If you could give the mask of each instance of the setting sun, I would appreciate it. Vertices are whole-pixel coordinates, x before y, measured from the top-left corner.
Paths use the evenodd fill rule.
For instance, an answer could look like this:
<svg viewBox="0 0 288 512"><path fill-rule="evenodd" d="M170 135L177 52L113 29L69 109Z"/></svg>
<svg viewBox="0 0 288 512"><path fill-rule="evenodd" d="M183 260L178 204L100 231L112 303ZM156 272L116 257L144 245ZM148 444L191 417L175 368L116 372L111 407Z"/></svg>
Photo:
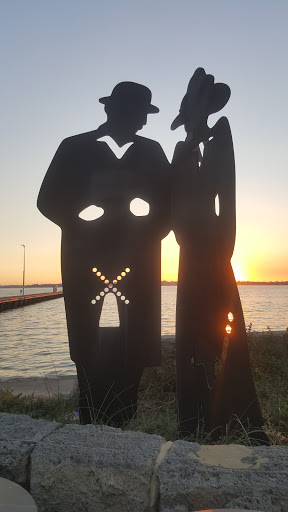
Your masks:
<svg viewBox="0 0 288 512"><path fill-rule="evenodd" d="M247 280L247 279L243 272L241 267L238 263L234 263L232 257L232 266L234 273L236 281L243 281Z"/></svg>
<svg viewBox="0 0 288 512"><path fill-rule="evenodd" d="M161 273L161 277L162 281L178 281L179 250L179 246L175 238L174 232L170 231L166 238L162 240L162 244ZM234 262L232 257L232 265L236 281L244 281L249 280L249 276L244 271L242 266L238 262Z"/></svg>
<svg viewBox="0 0 288 512"><path fill-rule="evenodd" d="M170 231L166 238L162 240L161 250L162 248L161 257L161 280L172 281L177 281L178 279L179 250L179 246L175 238L174 232Z"/></svg>

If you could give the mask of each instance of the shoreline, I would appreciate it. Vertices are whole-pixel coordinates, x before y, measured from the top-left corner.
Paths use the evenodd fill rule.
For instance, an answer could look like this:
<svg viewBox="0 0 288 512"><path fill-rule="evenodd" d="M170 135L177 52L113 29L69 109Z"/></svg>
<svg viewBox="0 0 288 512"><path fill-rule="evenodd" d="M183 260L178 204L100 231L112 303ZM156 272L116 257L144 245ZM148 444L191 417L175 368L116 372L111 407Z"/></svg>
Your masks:
<svg viewBox="0 0 288 512"><path fill-rule="evenodd" d="M237 280L236 283L238 285L268 285L277 286L288 285L288 280L280 281L253 281ZM47 284L25 284L25 288L49 288L54 286L63 287L62 283L49 283ZM178 281L170 281L162 280L161 283L162 286L177 286ZM0 285L0 288L22 288L24 284L9 284L7 285Z"/></svg>
<svg viewBox="0 0 288 512"><path fill-rule="evenodd" d="M20 394L27 395L33 394L37 397L46 398L58 397L59 395L68 396L74 391L77 385L77 374L76 373L71 375L44 376L40 377L36 376L26 377L14 377L0 378L0 390L13 390L13 394L16 395ZM172 347L171 342L174 346L175 339L175 335L162 335L162 357L175 357L175 350L168 347ZM283 337L288 347L287 330L283 331L275 331L270 333L269 331L251 331L247 336L256 337L267 337L267 342L272 334L276 338L281 338ZM144 372L147 374L152 372L154 368L146 368ZM279 348L280 344L276 343L275 349Z"/></svg>
<svg viewBox="0 0 288 512"><path fill-rule="evenodd" d="M58 397L60 395L67 396L71 394L77 385L77 374L69 376L45 377L23 377L0 379L0 390L12 390L13 395L30 395L34 394L35 397L46 398Z"/></svg>

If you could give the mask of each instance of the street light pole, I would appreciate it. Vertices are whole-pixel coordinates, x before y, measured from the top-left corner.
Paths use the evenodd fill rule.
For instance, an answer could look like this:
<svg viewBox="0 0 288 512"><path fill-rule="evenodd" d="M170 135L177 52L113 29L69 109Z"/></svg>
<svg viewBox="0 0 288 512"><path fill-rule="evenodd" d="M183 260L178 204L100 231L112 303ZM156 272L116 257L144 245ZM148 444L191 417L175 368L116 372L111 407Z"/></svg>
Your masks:
<svg viewBox="0 0 288 512"><path fill-rule="evenodd" d="M24 254L23 269L23 298L25 294L25 245L23 244L20 245L24 248Z"/></svg>

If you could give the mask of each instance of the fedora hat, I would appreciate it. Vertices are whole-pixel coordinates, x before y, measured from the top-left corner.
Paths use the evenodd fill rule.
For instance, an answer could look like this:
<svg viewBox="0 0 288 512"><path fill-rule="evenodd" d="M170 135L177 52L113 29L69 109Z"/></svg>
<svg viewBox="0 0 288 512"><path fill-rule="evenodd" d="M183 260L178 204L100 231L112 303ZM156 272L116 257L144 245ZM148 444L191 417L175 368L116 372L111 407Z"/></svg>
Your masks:
<svg viewBox="0 0 288 512"><path fill-rule="evenodd" d="M105 105L112 105L116 107L125 106L130 109L142 107L147 109L148 113L159 113L159 108L151 104L152 93L149 88L134 82L121 82L115 86L110 96L100 98L99 102Z"/></svg>
<svg viewBox="0 0 288 512"><path fill-rule="evenodd" d="M187 91L181 103L179 114L174 120L171 125L171 129L174 130L185 123L187 119L187 115L186 111L189 102L189 98L194 91L200 95L201 95L201 91L207 93L207 87L210 88L208 106L205 115L208 116L221 110L229 100L231 93L229 86L223 83L214 83L214 76L206 74L205 70L202 68L197 68L189 82Z"/></svg>

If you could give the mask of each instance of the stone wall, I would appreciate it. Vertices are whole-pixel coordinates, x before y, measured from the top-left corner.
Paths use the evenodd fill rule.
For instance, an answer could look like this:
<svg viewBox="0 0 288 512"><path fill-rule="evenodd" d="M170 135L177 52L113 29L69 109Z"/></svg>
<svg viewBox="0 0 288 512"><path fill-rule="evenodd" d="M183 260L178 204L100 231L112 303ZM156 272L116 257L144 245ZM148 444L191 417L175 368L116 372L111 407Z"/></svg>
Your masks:
<svg viewBox="0 0 288 512"><path fill-rule="evenodd" d="M57 423L32 419L28 416L2 413L0 417L0 476L16 482L28 489L36 502L39 512L190 512L201 509L218 508L240 508L258 510L265 512L288 512L288 447L247 447L239 445L205 446L183 441L167 442L163 437L101 426L61 425Z"/></svg>

